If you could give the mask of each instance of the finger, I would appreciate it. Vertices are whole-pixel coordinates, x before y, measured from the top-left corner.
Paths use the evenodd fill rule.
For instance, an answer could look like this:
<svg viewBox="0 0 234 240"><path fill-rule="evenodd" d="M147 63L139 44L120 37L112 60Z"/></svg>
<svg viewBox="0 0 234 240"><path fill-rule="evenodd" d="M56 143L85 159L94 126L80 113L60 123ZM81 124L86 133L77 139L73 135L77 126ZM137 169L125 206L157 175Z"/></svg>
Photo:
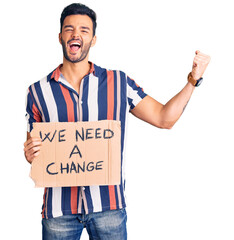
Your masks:
<svg viewBox="0 0 234 240"><path fill-rule="evenodd" d="M38 156L40 151L40 147L36 147L38 148L34 148L27 151L25 151L25 154L26 160L30 161L29 160L33 159Z"/></svg>
<svg viewBox="0 0 234 240"><path fill-rule="evenodd" d="M198 55L209 56L205 54L198 50L197 51L196 49L195 54Z"/></svg>
<svg viewBox="0 0 234 240"><path fill-rule="evenodd" d="M37 151L30 152L29 154L29 151L27 157L28 155L28 157L33 159L39 155L40 151L40 149L37 149Z"/></svg>
<svg viewBox="0 0 234 240"><path fill-rule="evenodd" d="M30 163L32 163L36 157L40 154L40 148L38 151L34 152L26 152L25 154L26 160Z"/></svg>
<svg viewBox="0 0 234 240"><path fill-rule="evenodd" d="M26 152L32 155L36 152L40 150L40 147L34 147L30 149Z"/></svg>
<svg viewBox="0 0 234 240"><path fill-rule="evenodd" d="M29 155L31 156L27 156L26 159L31 165L32 163L35 159L36 156L32 155L33 156ZM38 154L39 154L39 153L38 152Z"/></svg>
<svg viewBox="0 0 234 240"><path fill-rule="evenodd" d="M24 143L24 147L26 147L26 146L31 144L33 142L41 142L41 138L34 137L29 139Z"/></svg>
<svg viewBox="0 0 234 240"><path fill-rule="evenodd" d="M34 157L37 157L39 155L40 151L40 150L34 153Z"/></svg>
<svg viewBox="0 0 234 240"><path fill-rule="evenodd" d="M209 63L209 59L207 58L199 57L195 57L193 63L195 63L197 65L207 65Z"/></svg>
<svg viewBox="0 0 234 240"><path fill-rule="evenodd" d="M193 63L193 65L197 66L200 62L201 61L197 58L194 58Z"/></svg>
<svg viewBox="0 0 234 240"><path fill-rule="evenodd" d="M197 55L193 58L196 59L194 58L199 59L200 59L204 61L209 61L210 59L210 57L208 56L201 55Z"/></svg>
<svg viewBox="0 0 234 240"><path fill-rule="evenodd" d="M25 146L25 151L30 150L30 149L35 147L43 145L42 144L42 142L40 141L34 141Z"/></svg>
<svg viewBox="0 0 234 240"><path fill-rule="evenodd" d="M33 158L26 157L26 160L31 164L32 164Z"/></svg>
<svg viewBox="0 0 234 240"><path fill-rule="evenodd" d="M196 58L195 58L193 62L194 63L197 65L200 65L206 62L202 59Z"/></svg>
<svg viewBox="0 0 234 240"><path fill-rule="evenodd" d="M32 142L24 148L25 157L28 162L31 163L32 163L32 162L37 155L38 157L42 143L41 141L34 141Z"/></svg>
<svg viewBox="0 0 234 240"><path fill-rule="evenodd" d="M196 55L194 58L194 59L206 62L209 62L210 60L210 56L206 55Z"/></svg>
<svg viewBox="0 0 234 240"><path fill-rule="evenodd" d="M196 51L196 56L199 56L210 59L210 56L199 51Z"/></svg>

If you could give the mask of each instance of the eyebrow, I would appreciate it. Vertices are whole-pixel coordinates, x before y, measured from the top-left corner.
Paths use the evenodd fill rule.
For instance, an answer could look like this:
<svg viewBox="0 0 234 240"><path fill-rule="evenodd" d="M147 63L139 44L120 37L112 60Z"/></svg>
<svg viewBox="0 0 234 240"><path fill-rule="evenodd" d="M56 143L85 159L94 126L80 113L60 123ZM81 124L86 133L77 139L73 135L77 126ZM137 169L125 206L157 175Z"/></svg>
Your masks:
<svg viewBox="0 0 234 240"><path fill-rule="evenodd" d="M91 30L90 29L89 27L81 26L81 29Z"/></svg>
<svg viewBox="0 0 234 240"><path fill-rule="evenodd" d="M71 25L65 25L64 28L73 28L73 26Z"/></svg>
<svg viewBox="0 0 234 240"><path fill-rule="evenodd" d="M64 29L67 28L74 28L74 26L72 25L66 25L65 24ZM82 26L79 28L83 29L90 30L90 28L85 26Z"/></svg>

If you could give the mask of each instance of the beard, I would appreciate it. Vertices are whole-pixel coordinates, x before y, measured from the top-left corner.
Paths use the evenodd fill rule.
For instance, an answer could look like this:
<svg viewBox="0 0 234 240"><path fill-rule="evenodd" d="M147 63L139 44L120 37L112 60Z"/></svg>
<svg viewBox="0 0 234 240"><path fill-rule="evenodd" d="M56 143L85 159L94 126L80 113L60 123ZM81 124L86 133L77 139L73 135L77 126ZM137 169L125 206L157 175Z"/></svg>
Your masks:
<svg viewBox="0 0 234 240"><path fill-rule="evenodd" d="M74 57L71 56L70 58L68 55L66 45L67 47L67 45L61 37L62 48L63 50L63 54L65 58L65 59L72 63L77 63L83 61L87 56L89 52L92 42L92 40L88 43L84 45L83 44L82 42L80 49L81 49L81 55L77 57L74 56Z"/></svg>

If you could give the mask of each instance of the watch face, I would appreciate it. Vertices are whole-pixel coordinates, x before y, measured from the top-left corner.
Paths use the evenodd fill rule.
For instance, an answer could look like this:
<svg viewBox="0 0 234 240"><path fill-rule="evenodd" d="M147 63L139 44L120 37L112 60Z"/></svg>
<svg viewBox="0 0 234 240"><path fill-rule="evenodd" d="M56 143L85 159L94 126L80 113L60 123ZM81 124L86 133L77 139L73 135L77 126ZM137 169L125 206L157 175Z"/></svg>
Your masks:
<svg viewBox="0 0 234 240"><path fill-rule="evenodd" d="M196 85L195 84L196 87L200 86L203 80L203 78L199 78L201 79L198 79Z"/></svg>

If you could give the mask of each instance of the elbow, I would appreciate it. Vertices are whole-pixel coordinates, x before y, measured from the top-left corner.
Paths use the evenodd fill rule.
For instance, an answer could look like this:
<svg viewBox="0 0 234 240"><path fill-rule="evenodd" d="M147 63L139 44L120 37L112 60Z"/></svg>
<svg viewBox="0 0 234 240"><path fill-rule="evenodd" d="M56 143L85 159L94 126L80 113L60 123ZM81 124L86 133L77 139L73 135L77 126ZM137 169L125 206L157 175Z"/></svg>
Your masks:
<svg viewBox="0 0 234 240"><path fill-rule="evenodd" d="M162 121L159 125L158 127L162 129L168 129L168 130L172 129L175 124L175 122Z"/></svg>
<svg viewBox="0 0 234 240"><path fill-rule="evenodd" d="M168 130L172 129L174 125L168 125L166 126L162 129L167 129Z"/></svg>
<svg viewBox="0 0 234 240"><path fill-rule="evenodd" d="M172 129L174 125L165 125L160 128L165 129L169 130Z"/></svg>

